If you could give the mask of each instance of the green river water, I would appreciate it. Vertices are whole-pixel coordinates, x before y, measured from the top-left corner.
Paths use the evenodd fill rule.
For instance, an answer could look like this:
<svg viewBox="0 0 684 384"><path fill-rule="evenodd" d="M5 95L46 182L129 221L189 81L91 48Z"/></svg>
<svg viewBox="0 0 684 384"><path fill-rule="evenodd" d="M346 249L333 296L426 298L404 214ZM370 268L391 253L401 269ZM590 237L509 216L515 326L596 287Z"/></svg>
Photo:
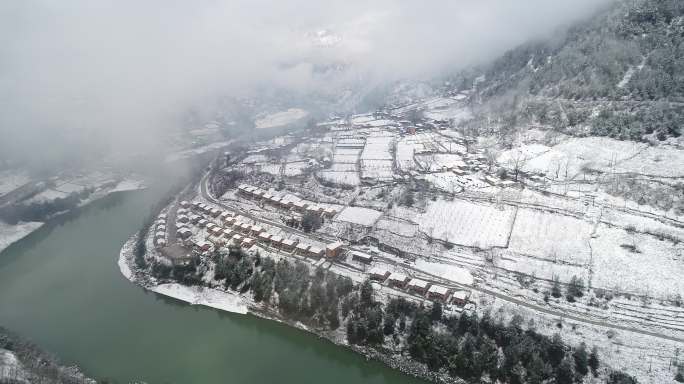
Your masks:
<svg viewBox="0 0 684 384"><path fill-rule="evenodd" d="M359 355L300 330L249 315L231 314L208 308L193 306L146 291L126 280L119 272L117 262L120 246L138 227L161 192L150 190L116 194L73 213L56 219L0 254L0 323L58 356L64 364L78 364L88 376L124 383L140 380L150 383L393 383L423 383L392 370L377 362L369 362Z"/></svg>

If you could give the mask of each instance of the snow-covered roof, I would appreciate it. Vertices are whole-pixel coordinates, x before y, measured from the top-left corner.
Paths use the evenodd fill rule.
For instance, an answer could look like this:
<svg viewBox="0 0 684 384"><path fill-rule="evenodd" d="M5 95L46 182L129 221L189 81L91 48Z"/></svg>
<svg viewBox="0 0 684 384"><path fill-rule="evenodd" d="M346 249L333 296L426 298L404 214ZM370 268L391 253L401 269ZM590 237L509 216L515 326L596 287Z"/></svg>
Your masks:
<svg viewBox="0 0 684 384"><path fill-rule="evenodd" d="M407 276L401 273L395 272L389 276L389 280L397 282L405 282L408 278Z"/></svg>
<svg viewBox="0 0 684 384"><path fill-rule="evenodd" d="M369 272L371 275L384 276L389 272L386 268L378 267L377 266L370 269Z"/></svg>
<svg viewBox="0 0 684 384"><path fill-rule="evenodd" d="M353 257L359 258L367 260L371 260L372 258L372 256L365 253L355 251L352 252Z"/></svg>
<svg viewBox="0 0 684 384"><path fill-rule="evenodd" d="M365 226L371 226L382 216L382 212L371 209L359 207L345 207L336 218L336 220L360 225Z"/></svg>
<svg viewBox="0 0 684 384"><path fill-rule="evenodd" d="M448 288L441 286L437 285L433 285L429 288L428 293L429 293L441 295L446 295L448 292Z"/></svg>
<svg viewBox="0 0 684 384"><path fill-rule="evenodd" d="M325 249L334 250L341 248L343 245L343 243L339 241L336 241L336 242L328 244Z"/></svg>
<svg viewBox="0 0 684 384"><path fill-rule="evenodd" d="M424 289L427 288L428 282L420 279L414 278L409 281L408 286L411 287Z"/></svg>

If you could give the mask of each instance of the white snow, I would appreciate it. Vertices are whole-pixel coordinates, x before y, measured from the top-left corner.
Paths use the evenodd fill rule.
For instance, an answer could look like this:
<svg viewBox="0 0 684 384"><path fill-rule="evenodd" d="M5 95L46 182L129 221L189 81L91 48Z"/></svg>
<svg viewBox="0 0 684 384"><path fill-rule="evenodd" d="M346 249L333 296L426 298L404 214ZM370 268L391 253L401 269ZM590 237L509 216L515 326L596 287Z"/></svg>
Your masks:
<svg viewBox="0 0 684 384"><path fill-rule="evenodd" d="M611 289L617 288L623 291L652 295L656 297L665 298L671 295L684 293L684 243L673 244L670 240L659 240L652 236L628 233L624 230L617 228L612 228L602 224L598 229L596 238L590 239L593 250L594 270L593 286ZM636 247L635 253L622 245Z"/></svg>
<svg viewBox="0 0 684 384"><path fill-rule="evenodd" d="M420 270L463 285L473 285L473 276L469 271L463 268L449 264L428 262L423 259L417 259L415 265L416 269Z"/></svg>
<svg viewBox="0 0 684 384"><path fill-rule="evenodd" d="M0 171L0 196L1 196L21 186L30 181L30 178L24 172L11 170L5 171Z"/></svg>
<svg viewBox="0 0 684 384"><path fill-rule="evenodd" d="M240 297L236 294L215 289L195 286L190 287L175 283L161 284L151 288L152 291L163 295L175 298L193 305L201 305L222 310L224 311L242 314L246 314L248 310L247 306Z"/></svg>
<svg viewBox="0 0 684 384"><path fill-rule="evenodd" d="M0 252L1 252L15 242L25 237L42 226L45 223L39 222L29 222L23 223L21 222L15 225L11 225L0 221Z"/></svg>
<svg viewBox="0 0 684 384"><path fill-rule="evenodd" d="M291 108L284 111L282 111L267 115L255 121L255 127L258 129L262 129L278 127L284 126L298 121L304 118L310 114L302 109L295 108Z"/></svg>
<svg viewBox="0 0 684 384"><path fill-rule="evenodd" d="M431 237L443 240L452 243L467 246L486 248L497 246L502 247L506 245L513 221L514 210L508 207L498 208L490 205L480 204L459 200L452 201L438 200L428 205L425 213L418 216L416 220L421 230Z"/></svg>
<svg viewBox="0 0 684 384"><path fill-rule="evenodd" d="M382 216L382 212L371 209L359 207L345 207L336 218L337 221L347 222L364 226L371 226Z"/></svg>
<svg viewBox="0 0 684 384"><path fill-rule="evenodd" d="M582 264L589 263L591 251L588 243L592 230L592 226L589 222L577 219L573 217L527 209L518 209L518 210L509 245L510 250L526 255L531 255L539 258L557 261L561 263Z"/></svg>
<svg viewBox="0 0 684 384"><path fill-rule="evenodd" d="M14 379L18 383L29 382L28 377L24 369L22 364L18 359L15 354L11 351L0 348L0 382L15 382Z"/></svg>
<svg viewBox="0 0 684 384"><path fill-rule="evenodd" d="M109 193L128 191L140 190L146 188L144 182L140 180L126 179L118 183Z"/></svg>

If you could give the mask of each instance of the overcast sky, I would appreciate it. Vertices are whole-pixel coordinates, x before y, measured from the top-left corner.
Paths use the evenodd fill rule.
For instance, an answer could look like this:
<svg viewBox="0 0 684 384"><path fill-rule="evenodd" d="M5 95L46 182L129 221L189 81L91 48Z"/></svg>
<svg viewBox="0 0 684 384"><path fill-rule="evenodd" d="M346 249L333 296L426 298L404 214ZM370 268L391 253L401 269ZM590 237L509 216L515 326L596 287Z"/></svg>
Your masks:
<svg viewBox="0 0 684 384"><path fill-rule="evenodd" d="M46 154L80 151L89 146L93 152L152 144L160 131L178 125L179 113L194 105L209 104L220 95L247 95L254 87L275 86L307 92L327 85L311 75L313 63L344 62L352 66L348 76L365 76L380 80L429 76L487 60L529 39L545 36L558 27L585 17L610 0L475 0L395 1L387 0L277 1L255 0L244 1L102 0L8 0L0 2L0 149L5 154L26 154L25 148L34 148ZM321 42L315 35L319 30L328 30Z"/></svg>

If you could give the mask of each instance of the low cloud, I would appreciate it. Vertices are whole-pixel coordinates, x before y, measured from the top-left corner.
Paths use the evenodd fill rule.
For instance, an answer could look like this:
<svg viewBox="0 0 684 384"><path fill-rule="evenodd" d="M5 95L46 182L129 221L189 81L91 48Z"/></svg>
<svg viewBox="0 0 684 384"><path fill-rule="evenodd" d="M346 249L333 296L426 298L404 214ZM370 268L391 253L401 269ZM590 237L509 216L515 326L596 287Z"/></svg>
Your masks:
<svg viewBox="0 0 684 384"><path fill-rule="evenodd" d="M528 39L543 36L562 26L589 15L609 0L498 0L480 1L450 0L426 2L410 1L264 1L148 1L25 0L1 2L0 15L0 158L33 158L46 163L65 156L96 155L118 151L136 151L159 144L160 133L180 127L182 113L191 107L211 107L219 97L248 96L270 87L304 94L359 82L380 83L401 78L425 77L483 62ZM321 69L331 64L345 66L337 75L320 76Z"/></svg>

